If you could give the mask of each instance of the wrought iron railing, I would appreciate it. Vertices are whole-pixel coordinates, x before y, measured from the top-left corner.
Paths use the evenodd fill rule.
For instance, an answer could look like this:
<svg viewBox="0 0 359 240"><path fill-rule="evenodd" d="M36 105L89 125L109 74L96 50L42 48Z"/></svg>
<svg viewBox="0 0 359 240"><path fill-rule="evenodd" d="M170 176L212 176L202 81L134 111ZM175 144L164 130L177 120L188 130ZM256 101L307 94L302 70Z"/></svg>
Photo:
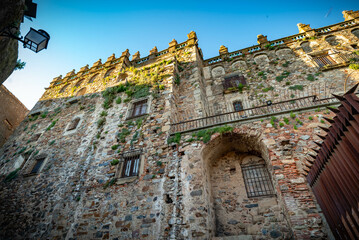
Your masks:
<svg viewBox="0 0 359 240"><path fill-rule="evenodd" d="M359 59L359 56L355 54L351 53L347 53L347 54L338 52L338 53L327 54L313 57L313 60L316 65L322 70L331 69L337 67L345 66L351 62L351 60L358 59Z"/></svg>
<svg viewBox="0 0 359 240"><path fill-rule="evenodd" d="M261 118L261 117L274 115L282 113L290 112L294 110L296 111L319 107L334 104L338 101L334 97L318 99L316 95L309 96L283 101L271 104L267 104L250 108L244 109L240 112L235 111L214 115L196 119L171 124L171 134L178 133L189 132L191 131L229 123L244 121Z"/></svg>

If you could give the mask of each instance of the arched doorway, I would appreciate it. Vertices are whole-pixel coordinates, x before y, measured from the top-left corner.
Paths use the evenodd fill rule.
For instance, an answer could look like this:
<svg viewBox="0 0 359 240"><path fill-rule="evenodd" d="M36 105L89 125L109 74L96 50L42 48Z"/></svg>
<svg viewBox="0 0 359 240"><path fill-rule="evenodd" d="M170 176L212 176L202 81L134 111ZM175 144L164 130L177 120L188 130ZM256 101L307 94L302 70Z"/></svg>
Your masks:
<svg viewBox="0 0 359 240"><path fill-rule="evenodd" d="M213 237L238 236L275 237L283 237L287 234L280 230L288 227L273 184L268 162L268 152L265 146L258 136L244 133L226 133L215 138L204 147L202 151L202 159L206 170L204 174L207 180L206 187L209 193L208 197L209 199L212 214L209 220L209 224L212 228Z"/></svg>

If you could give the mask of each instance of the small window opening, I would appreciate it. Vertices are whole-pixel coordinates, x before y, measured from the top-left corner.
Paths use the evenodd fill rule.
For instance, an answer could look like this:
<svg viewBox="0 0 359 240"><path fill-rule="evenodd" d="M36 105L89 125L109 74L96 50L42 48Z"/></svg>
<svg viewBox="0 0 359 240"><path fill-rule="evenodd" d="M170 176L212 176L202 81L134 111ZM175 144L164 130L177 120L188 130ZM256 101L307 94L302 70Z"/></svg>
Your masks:
<svg viewBox="0 0 359 240"><path fill-rule="evenodd" d="M34 142L38 140L41 135L41 133L37 133L39 134L35 134L31 137L30 142Z"/></svg>
<svg viewBox="0 0 359 240"><path fill-rule="evenodd" d="M67 131L70 131L76 129L80 121L80 118L78 117L74 119L73 119L68 127Z"/></svg>
<svg viewBox="0 0 359 240"><path fill-rule="evenodd" d="M37 159L35 164L30 173L30 174L34 174L39 173L40 170L45 159L46 158L40 158L42 159Z"/></svg>
<svg viewBox="0 0 359 240"><path fill-rule="evenodd" d="M234 111L238 112L243 110L243 106L241 101L236 101L234 102L233 103Z"/></svg>
<svg viewBox="0 0 359 240"><path fill-rule="evenodd" d="M274 193L274 192L272 184L270 179L269 174L265 166L265 164L255 164L257 165L241 166L241 167L247 193L248 197L270 196L275 194Z"/></svg>
<svg viewBox="0 0 359 240"><path fill-rule="evenodd" d="M11 130L13 129L13 127L9 120L7 119L5 119L3 120L8 129Z"/></svg>
<svg viewBox="0 0 359 240"><path fill-rule="evenodd" d="M128 155L124 157L124 162L123 166L122 173L121 177L123 178L127 177L138 176L139 172L140 162L140 154L128 154Z"/></svg>
<svg viewBox="0 0 359 240"><path fill-rule="evenodd" d="M133 103L133 107L131 117L135 117L139 116L144 115L147 113L147 99L137 102Z"/></svg>
<svg viewBox="0 0 359 240"><path fill-rule="evenodd" d="M234 75L230 75L225 77L224 80L223 85L224 89L232 88L236 88L240 85L238 84L246 85L246 81L244 76L240 74L236 74Z"/></svg>

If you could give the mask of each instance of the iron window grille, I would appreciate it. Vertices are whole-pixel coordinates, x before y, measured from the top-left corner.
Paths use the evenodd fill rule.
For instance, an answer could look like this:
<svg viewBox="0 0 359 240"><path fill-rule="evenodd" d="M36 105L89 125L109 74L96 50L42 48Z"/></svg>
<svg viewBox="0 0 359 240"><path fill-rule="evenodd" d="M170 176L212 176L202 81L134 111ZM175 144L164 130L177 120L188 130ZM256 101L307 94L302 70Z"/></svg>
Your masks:
<svg viewBox="0 0 359 240"><path fill-rule="evenodd" d="M132 150L134 151L127 152L122 155L123 161L122 171L121 178L131 177L133 176L137 176L139 175L139 171L141 158L141 151L139 150Z"/></svg>
<svg viewBox="0 0 359 240"><path fill-rule="evenodd" d="M73 130L76 129L76 128L78 125L80 121L80 120L79 116L78 118L73 119L68 127L67 131Z"/></svg>
<svg viewBox="0 0 359 240"><path fill-rule="evenodd" d="M39 173L40 170L45 159L46 158L39 158L41 159L37 159L36 162L31 171L30 174L35 174Z"/></svg>
<svg viewBox="0 0 359 240"><path fill-rule="evenodd" d="M255 164L257 165L241 166L247 194L249 198L254 197L266 196L270 196L274 195L274 192L272 184L270 179L269 174L265 166L265 164Z"/></svg>
<svg viewBox="0 0 359 240"><path fill-rule="evenodd" d="M235 101L234 103L233 101L233 106L235 111L238 112L243 110L243 106L241 102L242 101Z"/></svg>
<svg viewBox="0 0 359 240"><path fill-rule="evenodd" d="M223 86L225 90L229 88L236 88L240 85L238 84L246 85L246 81L243 75L242 75L236 74L238 75L233 75L225 77L224 79Z"/></svg>
<svg viewBox="0 0 359 240"><path fill-rule="evenodd" d="M130 116L129 118L133 118L141 116L147 114L147 108L148 106L147 101L149 100L146 99L133 103L133 105Z"/></svg>

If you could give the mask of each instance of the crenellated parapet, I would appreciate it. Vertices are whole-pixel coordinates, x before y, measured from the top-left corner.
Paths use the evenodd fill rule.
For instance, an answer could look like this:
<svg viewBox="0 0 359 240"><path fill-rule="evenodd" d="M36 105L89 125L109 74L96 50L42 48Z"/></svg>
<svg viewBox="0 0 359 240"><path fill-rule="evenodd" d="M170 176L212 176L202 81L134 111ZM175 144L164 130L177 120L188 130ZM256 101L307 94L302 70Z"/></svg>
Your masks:
<svg viewBox="0 0 359 240"><path fill-rule="evenodd" d="M251 54L255 54L264 53L268 50L271 50L285 48L289 48L295 50L298 48L297 43L313 40L326 37L344 30L356 31L355 27L359 26L359 11L342 11L346 21L316 29L311 28L309 24L305 24L299 23L297 24L299 32L298 34L292 35L278 39L269 41L267 38L268 37L261 34L257 36L258 45L257 45L230 52L226 52L222 50L224 49L221 45L219 56L214 57L204 60L205 65L209 65L214 64L246 55Z"/></svg>

